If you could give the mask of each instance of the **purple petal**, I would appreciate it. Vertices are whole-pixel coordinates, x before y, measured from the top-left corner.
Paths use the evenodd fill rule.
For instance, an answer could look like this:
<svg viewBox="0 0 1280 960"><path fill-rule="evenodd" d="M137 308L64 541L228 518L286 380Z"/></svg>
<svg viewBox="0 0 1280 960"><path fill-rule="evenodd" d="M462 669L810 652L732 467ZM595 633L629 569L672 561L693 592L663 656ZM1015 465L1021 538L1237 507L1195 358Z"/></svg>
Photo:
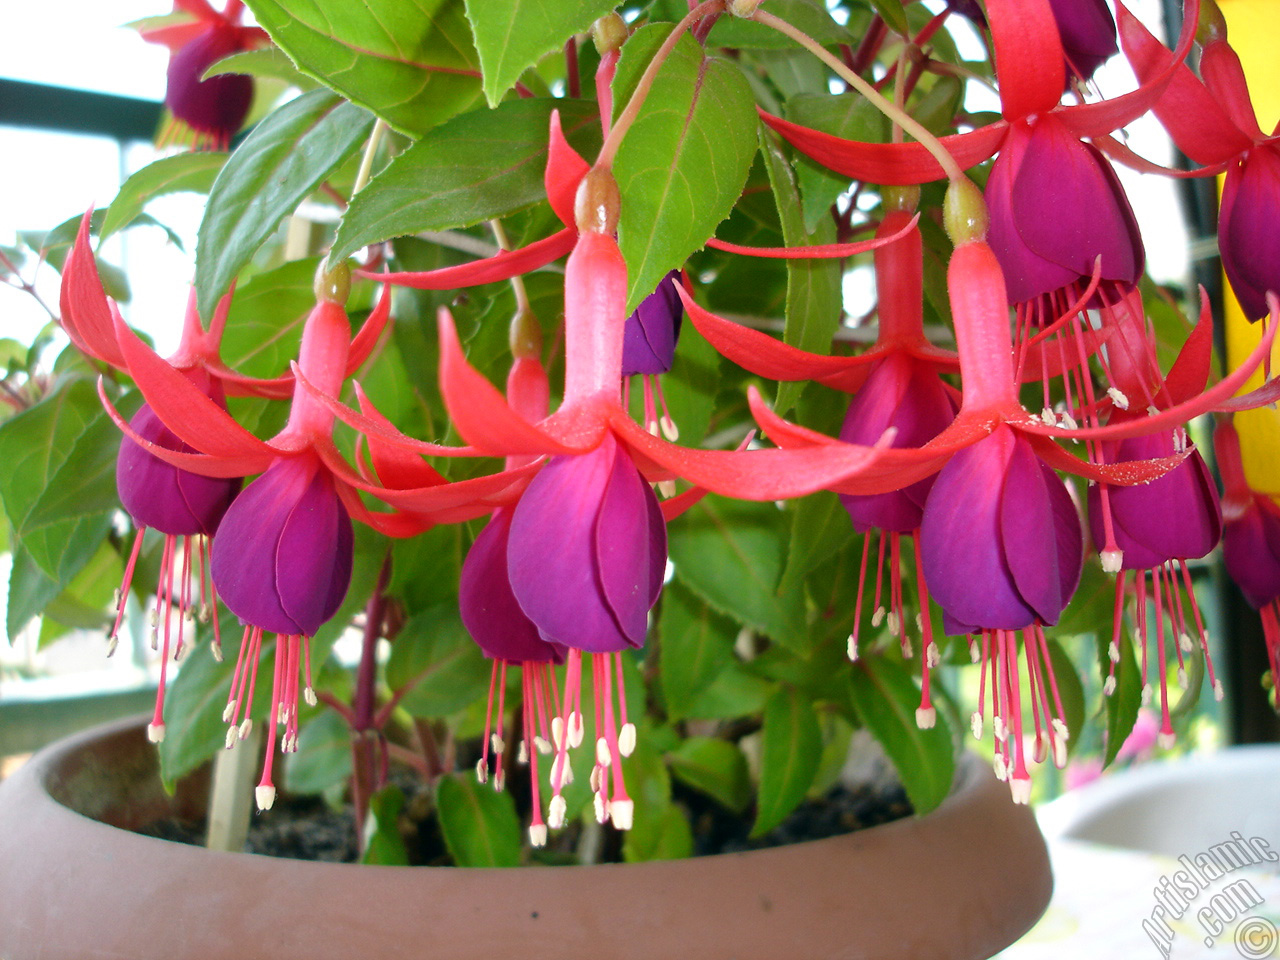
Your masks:
<svg viewBox="0 0 1280 960"><path fill-rule="evenodd" d="M531 482L515 508L508 545L508 570L512 592L527 616L538 626L544 637L570 647L593 652L619 651L632 645L602 593L597 554L596 530L601 505L612 473L618 445L608 433L601 446L587 454L553 457Z"/></svg>
<svg viewBox="0 0 1280 960"><path fill-rule="evenodd" d="M117 460L117 488L122 504L137 525L152 528L166 534L177 535L213 534L240 486L240 480L207 478L177 468L163 462L128 438L123 438ZM165 448L185 452L195 452L162 424L148 405L144 404L129 422L139 435Z"/></svg>
<svg viewBox="0 0 1280 960"><path fill-rule="evenodd" d="M353 558L353 530L347 511L335 489L332 474L321 468L316 472L289 514L281 533L276 560L276 581L283 609L305 635L310 636L338 610L349 588Z"/></svg>
<svg viewBox="0 0 1280 960"><path fill-rule="evenodd" d="M1030 138L1015 177L1011 199L1014 222L1023 241L1031 252L1084 278L1092 275L1095 260L1101 255L1101 278L1132 286L1143 270L1144 254L1137 223L1126 196L1112 168L1096 148L1079 140L1051 115L1031 123Z"/></svg>
<svg viewBox="0 0 1280 960"><path fill-rule="evenodd" d="M1128 487L1110 486L1108 496L1117 545L1124 552L1123 569L1151 569L1171 560L1204 557L1217 544L1222 532L1221 508L1216 487L1199 452L1194 451L1184 462L1165 475L1149 483ZM1174 451L1172 437L1162 434L1126 440L1117 445L1114 456L1115 461L1147 459L1171 455ZM1104 543L1100 489L1095 486L1089 490L1090 526L1095 543Z"/></svg>
<svg viewBox="0 0 1280 960"><path fill-rule="evenodd" d="M183 46L171 59L167 75L166 104L175 117L183 121L194 130L209 135L219 144L224 143L239 130L248 112L253 97L253 80L249 75L225 74L200 80L204 73L212 64L242 49L239 30L228 24L215 24Z"/></svg>
<svg viewBox="0 0 1280 960"><path fill-rule="evenodd" d="M1030 249L1018 230L1014 212L1013 188L1029 137L1026 124L1015 124L1011 128L992 167L985 190L990 220L988 241L1000 264L1005 277L1008 297L1011 303L1020 303L1032 300L1048 292L1063 288L1078 279L1078 272L1043 258Z"/></svg>
<svg viewBox="0 0 1280 960"><path fill-rule="evenodd" d="M1241 589L1249 603L1256 609L1265 606L1280 597L1280 552L1276 551L1280 543L1280 517L1275 508L1265 503L1260 495L1255 495L1254 501L1243 514L1226 522L1223 531L1223 557L1228 573Z"/></svg>
<svg viewBox="0 0 1280 960"><path fill-rule="evenodd" d="M863 386L853 395L839 438L852 444L873 445L889 427L896 429L892 447L915 448L922 446L948 426L954 417L957 406L932 364L916 360L904 353L895 352L874 363ZM866 496L840 495L856 530L865 531L873 528L902 533L910 532L919 527L924 502L935 478L931 476L898 491Z"/></svg>
<svg viewBox="0 0 1280 960"><path fill-rule="evenodd" d="M1049 0L1059 32L1068 67L1068 76L1077 75L1083 80L1088 80L1103 63L1118 52L1117 32L1115 21L1104 0Z"/></svg>
<svg viewBox="0 0 1280 960"><path fill-rule="evenodd" d="M1220 214L1219 243L1224 268L1233 289L1248 319L1255 321L1269 314L1265 294L1270 290L1280 292L1280 233L1274 226L1280 218L1280 153L1270 144L1254 147L1242 163L1229 168L1225 180Z"/></svg>
<svg viewBox="0 0 1280 960"><path fill-rule="evenodd" d="M662 279L653 293L644 298L626 322L624 333L622 372L624 376L639 374L660 374L670 371L683 315L683 308L675 287L680 277L679 271L672 270Z"/></svg>
<svg viewBox="0 0 1280 960"><path fill-rule="evenodd" d="M564 662L564 649L541 640L537 628L520 607L512 591L508 575L507 546L513 510L502 507L494 512L489 522L475 539L464 562L460 577L459 604L462 621L487 657L514 662Z"/></svg>
<svg viewBox="0 0 1280 960"><path fill-rule="evenodd" d="M1017 590L1027 605L1046 623L1055 623L1068 598L1062 597L1058 563L1058 544L1050 481L1059 487L1063 483L1055 476L1045 477L1041 464L1026 442L1018 438L1006 472L1000 506L1001 535L1007 563Z"/></svg>
<svg viewBox="0 0 1280 960"><path fill-rule="evenodd" d="M1008 427L1000 427L988 437L954 455L940 473L925 504L920 537L922 566L931 594L953 621L980 629L1021 629L1036 621L1037 613L1021 597L1004 557L1000 511L1005 477L1016 439Z"/></svg>
<svg viewBox="0 0 1280 960"><path fill-rule="evenodd" d="M600 583L605 601L631 645L638 647L643 645L647 626L647 613L654 599L654 573L660 567L665 568L665 524L662 524L661 557L653 557L650 552L654 541L652 525L655 509L660 521L661 515L653 493L627 455L618 452L600 507L595 536ZM657 573L659 589L662 574Z"/></svg>

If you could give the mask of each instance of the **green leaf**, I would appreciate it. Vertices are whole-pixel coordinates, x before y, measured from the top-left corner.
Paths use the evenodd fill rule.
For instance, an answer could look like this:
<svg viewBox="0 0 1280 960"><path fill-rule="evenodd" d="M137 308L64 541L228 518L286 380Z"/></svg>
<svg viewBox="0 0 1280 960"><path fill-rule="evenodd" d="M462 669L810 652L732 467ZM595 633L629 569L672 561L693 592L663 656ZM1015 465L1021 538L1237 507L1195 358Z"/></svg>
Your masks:
<svg viewBox="0 0 1280 960"><path fill-rule="evenodd" d="M274 232L284 218L366 139L373 122L373 115L323 89L306 93L270 114L247 136L225 164L212 187L198 235L196 285L200 314L211 317L215 304L262 243Z"/></svg>
<svg viewBox="0 0 1280 960"><path fill-rule="evenodd" d="M479 65L461 0L366 0L360 3L327 3L320 0L246 0L257 20L300 70L386 120L396 130L415 137L474 104L481 95Z"/></svg>
<svg viewBox="0 0 1280 960"><path fill-rule="evenodd" d="M407 866L409 862L408 852L402 835L399 829L399 818L405 803L405 795L399 786L389 785L371 795L369 799L368 818L365 825L367 842L360 863L394 866Z"/></svg>
<svg viewBox="0 0 1280 960"><path fill-rule="evenodd" d="M672 582L664 589L659 626L661 668L660 679L668 717L673 720L682 719L696 699L709 687L731 659L737 627L731 620L715 613L710 606L677 582Z"/></svg>
<svg viewBox="0 0 1280 960"><path fill-rule="evenodd" d="M804 598L799 591L779 592L778 584L784 562L785 515L773 505L734 501L709 495L687 512L669 531L669 548L678 579L720 612L801 652L809 646L805 622Z"/></svg>
<svg viewBox="0 0 1280 960"><path fill-rule="evenodd" d="M672 773L685 784L711 797L732 812L743 813L751 802L751 785L745 756L736 744L710 737L690 737L667 757Z"/></svg>
<svg viewBox="0 0 1280 960"><path fill-rule="evenodd" d="M521 857L521 831L513 799L509 793L478 784L473 775L456 774L442 778L438 783L436 796L437 810L446 845L456 865L466 867L513 867L519 865Z"/></svg>
<svg viewBox="0 0 1280 960"><path fill-rule="evenodd" d="M110 527L110 510L117 505L113 471L119 435L102 410L92 384L79 379L0 425L0 457L7 467L0 475L0 494L17 540L43 573L61 589L93 557Z"/></svg>
<svg viewBox="0 0 1280 960"><path fill-rule="evenodd" d="M785 107L786 119L839 137L866 142L882 142L888 139L889 131L888 121L869 101L855 93L834 94L814 93L794 96L787 100ZM796 175L803 203L805 228L811 231L823 220L830 220L830 206L851 187L849 178L831 171L805 156L797 152L795 163Z"/></svg>
<svg viewBox="0 0 1280 960"><path fill-rule="evenodd" d="M903 36L910 36L910 28L906 13L901 0L870 0L871 4L893 31Z"/></svg>
<svg viewBox="0 0 1280 960"><path fill-rule="evenodd" d="M369 244L424 231L447 230L505 216L545 198L544 179L551 110L558 109L567 135L590 156L599 148L597 111L594 103L572 100L522 99L455 117L394 159L352 202L339 229L331 259L336 261Z"/></svg>
<svg viewBox="0 0 1280 960"><path fill-rule="evenodd" d="M490 105L495 105L526 69L532 66L546 54L561 48L572 35L586 32L595 20L614 9L614 0L559 0L551 4L540 0L467 0L467 11L484 79L484 91Z"/></svg>
<svg viewBox="0 0 1280 960"><path fill-rule="evenodd" d="M757 121L750 89L738 68L727 62L706 56L697 41L684 35L658 72L634 122L618 149L614 170L623 201L619 230L620 248L629 269L628 314L651 292L666 273L681 266L690 254L704 246L739 198L755 153ZM633 50L645 50L671 30L667 24L644 26L624 45L615 83L615 97L623 90L623 61L627 61L631 78L649 62L646 56L637 64Z"/></svg>
<svg viewBox="0 0 1280 960"><path fill-rule="evenodd" d="M1048 646L1052 671L1057 690L1056 696L1062 703L1063 714L1062 719L1070 733L1066 744L1069 756L1079 739L1085 723L1085 712L1083 687L1076 667L1068 654L1056 638L1048 638Z"/></svg>
<svg viewBox="0 0 1280 960"><path fill-rule="evenodd" d="M298 356L303 323L315 303L313 287L318 258L311 257L290 261L276 268L253 276L248 282L238 285L232 301L221 349L222 358L232 368L246 375L264 378L276 377L289 372L289 362Z"/></svg>
<svg viewBox="0 0 1280 960"><path fill-rule="evenodd" d="M345 720L337 712L325 711L301 727L297 752L286 756L284 786L288 792L300 794L319 794L350 777L352 770L352 734Z"/></svg>
<svg viewBox="0 0 1280 960"><path fill-rule="evenodd" d="M784 688L778 690L765 706L762 734L761 770L756 820L751 831L751 837L759 837L775 827L786 818L805 796L817 772L822 750L821 731L811 702L795 690Z"/></svg>
<svg viewBox="0 0 1280 960"><path fill-rule="evenodd" d="M33 617L40 613L60 592L61 585L45 573L20 543L13 546L12 563L8 586L8 601L6 613L6 635L12 641Z"/></svg>
<svg viewBox="0 0 1280 960"><path fill-rule="evenodd" d="M830 352L831 342L840 320L842 308L841 260L822 258L818 259L787 259L788 276L786 318L783 339L787 344L809 352L825 354ZM834 243L836 239L835 225L830 218L821 219L812 231L806 228L798 185L776 135L761 128L760 140L781 222L785 244L792 247ZM781 415L787 413L798 399L806 381L790 381L779 383L774 411Z"/></svg>
<svg viewBox="0 0 1280 960"><path fill-rule="evenodd" d="M265 79L276 79L304 91L314 89L316 82L300 72L279 47L271 46L265 48L240 52L224 58L211 65L205 72L205 78L227 74L243 74Z"/></svg>
<svg viewBox="0 0 1280 960"><path fill-rule="evenodd" d="M760 713L774 689L774 685L748 670L736 658L729 661L710 686L691 703L687 711L686 719L730 719L749 716Z"/></svg>
<svg viewBox="0 0 1280 960"><path fill-rule="evenodd" d="M1106 714L1104 768L1115 760L1121 747L1132 731L1142 703L1142 678L1131 639L1126 631L1122 630L1115 651L1116 658L1115 667L1116 686L1113 692L1104 698ZM1110 638L1100 633L1097 639L1100 668L1105 676L1111 670L1111 660L1109 654Z"/></svg>
<svg viewBox="0 0 1280 960"><path fill-rule="evenodd" d="M396 637L386 669L387 682L395 692L410 687L400 705L415 717L432 718L452 715L485 696L490 676L490 665L464 627L454 601L426 611L411 618Z"/></svg>
<svg viewBox="0 0 1280 960"><path fill-rule="evenodd" d="M788 506L791 527L786 566L779 585L779 591L785 593L802 588L806 576L850 543L853 538L853 529L848 515L836 494L824 491L797 500Z"/></svg>
<svg viewBox="0 0 1280 960"><path fill-rule="evenodd" d="M952 735L944 713L938 711L933 728L921 729L917 726L915 712L921 701L921 693L902 661L889 656L864 656L850 666L849 685L851 699L863 722L883 747L896 769L916 813L922 815L936 808L949 793L954 775L954 756Z"/></svg>
<svg viewBox="0 0 1280 960"><path fill-rule="evenodd" d="M147 203L156 197L178 192L208 193L227 158L226 153L197 151L162 158L142 168L128 178L122 186L106 212L99 235L99 242L126 226L139 214Z"/></svg>
<svg viewBox="0 0 1280 960"><path fill-rule="evenodd" d="M835 21L820 0L769 0L767 11L798 28L823 45L830 45L855 42L848 29ZM776 49L795 48L794 42L773 28L752 21L730 16L721 16L708 36L707 45L711 47L726 47L744 49Z"/></svg>

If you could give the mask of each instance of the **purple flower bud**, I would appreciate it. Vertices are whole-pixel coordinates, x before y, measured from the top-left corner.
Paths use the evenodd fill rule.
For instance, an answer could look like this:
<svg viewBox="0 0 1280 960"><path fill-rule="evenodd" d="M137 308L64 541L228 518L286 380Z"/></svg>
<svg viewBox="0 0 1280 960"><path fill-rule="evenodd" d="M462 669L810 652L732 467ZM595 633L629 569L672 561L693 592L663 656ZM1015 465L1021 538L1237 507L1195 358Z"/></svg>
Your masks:
<svg viewBox="0 0 1280 960"><path fill-rule="evenodd" d="M667 373L671 368L683 314L683 308L675 287L681 272L673 270L662 279L653 293L645 298L627 320L624 331L622 370L623 376Z"/></svg>
<svg viewBox="0 0 1280 960"><path fill-rule="evenodd" d="M925 504L920 533L921 564L932 595L945 612L949 633L991 629L1020 630L1037 622L1054 625L1074 592L1082 570L1083 536L1075 506L1063 481L1037 458L1027 439L1002 425L986 438L956 454L940 472Z"/></svg>
<svg viewBox="0 0 1280 960"><path fill-rule="evenodd" d="M1218 543L1222 529L1222 516L1216 487L1199 452L1194 450L1188 458L1168 473L1146 484L1108 487L1108 498L1116 544L1123 552L1122 569L1154 569L1169 561L1203 557ZM1120 440L1107 453L1108 462L1162 458L1175 453L1173 439L1168 432ZM1105 543L1100 487L1092 485L1088 492L1090 528L1095 544Z"/></svg>
<svg viewBox="0 0 1280 960"><path fill-rule="evenodd" d="M617 651L644 644L648 611L660 594L667 559L665 522L652 489L610 433L599 446L587 454L553 457L531 482L514 509L506 554L511 590L524 613L537 627L544 640L592 653Z"/></svg>
<svg viewBox="0 0 1280 960"><path fill-rule="evenodd" d="M349 587L353 557L353 531L349 516L336 491L332 475L315 456L306 454L278 459L237 497L223 518L212 548L211 570L220 598L242 621L276 634L311 636L339 608Z"/></svg>
<svg viewBox="0 0 1280 960"><path fill-rule="evenodd" d="M122 440L117 460L117 489L122 504L137 526L151 528L168 535L212 535L239 489L241 480L205 477L168 465L127 437ZM163 424L145 402L129 423L138 435L164 448L184 452L195 452Z"/></svg>
<svg viewBox="0 0 1280 960"><path fill-rule="evenodd" d="M224 147L242 125L250 107L253 95L253 80L249 75L225 74L202 80L204 73L212 64L244 49L243 31L227 23L211 23L208 29L193 38L174 54L169 63L165 103L174 116L185 123L198 134L205 135L214 147Z"/></svg>
<svg viewBox="0 0 1280 960"><path fill-rule="evenodd" d="M1087 81L1101 65L1118 52L1117 30L1114 18L1104 0L1049 0L1058 29L1067 65L1068 78L1075 76Z"/></svg>
<svg viewBox="0 0 1280 960"><path fill-rule="evenodd" d="M1220 211L1219 244L1224 270L1247 318L1254 322L1267 315L1266 293L1271 290L1280 293L1280 232L1275 228L1280 219L1280 151L1271 143L1252 148L1242 162L1230 166L1226 174Z"/></svg>
<svg viewBox="0 0 1280 960"><path fill-rule="evenodd" d="M564 662L565 647L542 640L536 625L523 613L512 591L508 570L508 544L513 512L510 508L500 508L494 512L488 524L475 539L463 565L460 578L459 605L463 623L488 658L512 662Z"/></svg>
<svg viewBox="0 0 1280 960"><path fill-rule="evenodd" d="M1078 139L1050 113L1027 123L1013 123L989 177L985 193L990 215L989 242L1004 272L1010 302L1018 305L1076 284L1086 285L1093 274L1095 261L1100 255L1102 285L1118 292L1131 289L1143 272L1144 252L1137 223L1125 194L1111 166L1096 148Z"/></svg>
<svg viewBox="0 0 1280 960"><path fill-rule="evenodd" d="M895 429L892 447L919 448L951 424L956 412L956 403L931 363L917 360L905 352L895 351L874 362L866 380L852 398L839 436L842 441L869 446L875 444L889 427ZM839 495L856 530L862 532L875 528L889 532L908 533L919 527L924 503L936 475L919 481L901 490L875 495Z"/></svg>

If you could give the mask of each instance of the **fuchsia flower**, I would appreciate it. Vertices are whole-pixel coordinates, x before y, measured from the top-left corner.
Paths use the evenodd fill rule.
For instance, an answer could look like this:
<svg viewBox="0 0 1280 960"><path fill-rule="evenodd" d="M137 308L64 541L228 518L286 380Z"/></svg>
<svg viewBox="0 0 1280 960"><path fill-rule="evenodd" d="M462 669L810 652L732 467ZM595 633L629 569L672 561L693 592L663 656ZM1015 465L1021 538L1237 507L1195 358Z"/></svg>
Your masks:
<svg viewBox="0 0 1280 960"><path fill-rule="evenodd" d="M220 14L205 0L175 0L175 13L186 13L195 19L140 31L145 40L167 46L171 50L165 102L175 121L188 129L196 147L226 149L231 137L240 130L251 105L254 87L252 77L240 74L225 74L203 79L206 70L219 60L269 42L266 33L259 28L242 26L243 0L229 0ZM161 139L178 139L182 135L171 127Z"/></svg>
<svg viewBox="0 0 1280 960"><path fill-rule="evenodd" d="M1152 109L1179 148L1194 161L1205 166L1204 175L1226 171L1220 208L1219 249L1226 274L1248 320L1255 321L1268 315L1267 292L1280 292L1280 238L1274 228L1280 214L1280 126L1268 136L1260 130L1238 55L1227 45L1225 23L1215 8L1210 15L1200 61L1201 79L1197 79L1179 58L1171 80ZM1144 81L1159 69L1168 52L1123 6L1119 10L1120 36L1136 74Z"/></svg>
<svg viewBox="0 0 1280 960"><path fill-rule="evenodd" d="M1259 611L1273 680L1280 677L1280 507L1272 497L1251 490L1245 475L1238 435L1230 421L1221 421L1216 427L1214 437L1216 459L1223 481L1223 557L1228 573L1240 588L1249 604Z"/></svg>
<svg viewBox="0 0 1280 960"><path fill-rule="evenodd" d="M645 297L637 308L627 319L624 334L622 372L624 376L641 375L654 375L670 372L679 335L683 310L676 287L680 279L680 271L672 270L662 279L653 293Z"/></svg>
<svg viewBox="0 0 1280 960"><path fill-rule="evenodd" d="M1105 0L1049 0L1062 44L1069 80L1074 77L1086 82L1102 64L1118 53L1116 23Z"/></svg>

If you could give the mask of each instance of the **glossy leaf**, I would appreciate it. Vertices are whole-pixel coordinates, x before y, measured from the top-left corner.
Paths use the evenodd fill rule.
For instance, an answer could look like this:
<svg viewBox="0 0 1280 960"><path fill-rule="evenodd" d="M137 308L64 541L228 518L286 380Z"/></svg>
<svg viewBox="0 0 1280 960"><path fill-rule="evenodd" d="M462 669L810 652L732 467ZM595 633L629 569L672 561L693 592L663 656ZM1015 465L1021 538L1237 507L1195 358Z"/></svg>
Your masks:
<svg viewBox="0 0 1280 960"><path fill-rule="evenodd" d="M865 142L883 142L888 139L889 127L887 119L866 99L854 93L833 94L818 93L790 97L785 104L785 116L790 121L847 139ZM823 219L830 220L830 208L851 186L849 178L831 171L807 157L796 152L795 169L803 206L805 229L812 232Z"/></svg>
<svg viewBox="0 0 1280 960"><path fill-rule="evenodd" d="M790 519L790 536L786 564L778 589L783 593L802 588L805 577L834 554L849 543L854 536L848 514L835 493L820 492L790 503L787 513Z"/></svg>
<svg viewBox="0 0 1280 960"><path fill-rule="evenodd" d="M131 175L121 187L105 214L99 233L99 242L126 226L142 211L146 204L156 197L178 192L208 193L227 158L225 153L196 151L165 157L151 163Z"/></svg>
<svg viewBox="0 0 1280 960"><path fill-rule="evenodd" d="M624 762L624 772L629 794L635 802L634 827L623 836L623 859L628 862L686 858L693 852L692 834L685 811L672 804L670 777L663 756L642 736L634 753Z"/></svg>
<svg viewBox="0 0 1280 960"><path fill-rule="evenodd" d="M222 343L222 359L232 369L251 377L272 378L289 373L289 362L297 357L303 323L315 302L313 284L318 258L313 257L289 261L274 269L257 274L235 290Z"/></svg>
<svg viewBox="0 0 1280 960"><path fill-rule="evenodd" d="M485 696L490 676L489 664L464 628L454 603L440 606L411 618L397 635L387 667L387 681L393 690L410 689L401 702L402 707L415 717L431 718L450 716Z"/></svg>
<svg viewBox="0 0 1280 960"><path fill-rule="evenodd" d="M828 354L842 311L841 263L838 259L788 259L786 315L783 338L787 344L812 353ZM834 243L836 239L835 225L830 219L820 220L812 232L806 228L799 190L791 166L787 162L777 137L771 132L761 129L761 145L781 223L785 245L793 247ZM782 416L794 406L806 384L803 380L779 383L775 409Z"/></svg>
<svg viewBox="0 0 1280 960"><path fill-rule="evenodd" d="M782 512L767 504L754 505L709 495L678 520L669 530L669 553L675 565L677 579L718 611L791 647L801 649L807 647L803 596L797 591L782 593L777 588L785 556L786 525Z"/></svg>
<svg viewBox="0 0 1280 960"><path fill-rule="evenodd" d="M849 667L849 689L853 704L865 725L878 740L893 763L916 813L922 815L936 808L949 793L954 775L954 756L952 735L944 712L938 711L934 728L921 729L916 725L915 712L920 703L920 691L905 666L893 656L864 656Z"/></svg>
<svg viewBox="0 0 1280 960"><path fill-rule="evenodd" d="M666 273L681 266L691 253L701 248L733 207L746 180L756 148L754 104L748 85L737 68L726 61L707 57L691 36L682 37L660 71L617 155L614 170L624 204L619 226L619 244L628 267L628 314L651 292ZM623 81L623 65L632 50L649 49L654 37L666 36L668 25L652 25L640 29L624 47L617 78ZM633 53L627 72L633 75L649 61L645 56L637 65Z"/></svg>
<svg viewBox="0 0 1280 960"><path fill-rule="evenodd" d="M31 619L42 611L60 592L62 585L45 573L20 543L13 546L11 566L8 583L8 601L6 611L6 637L15 638Z"/></svg>
<svg viewBox="0 0 1280 960"><path fill-rule="evenodd" d="M687 719L730 719L751 716L760 712L774 690L774 685L748 670L735 658L730 661L706 690L701 693L690 705L687 712Z"/></svg>
<svg viewBox="0 0 1280 960"><path fill-rule="evenodd" d="M496 105L524 71L538 62L544 55L561 48L569 37L587 31L595 20L614 9L613 0L559 0L553 4L540 0L467 0L467 12L483 75L485 95L490 105Z"/></svg>
<svg viewBox="0 0 1280 960"><path fill-rule="evenodd" d="M768 11L802 30L811 37L824 45L856 42L847 28L836 22L820 0L770 0ZM717 22L708 36L708 46L747 49L796 49L795 43L774 29L752 21L723 15Z"/></svg>
<svg viewBox="0 0 1280 960"><path fill-rule="evenodd" d="M394 159L350 204L337 234L332 255L336 261L369 244L424 231L441 231L502 217L545 198L544 180L550 113L558 108L565 134L579 150L592 154L599 146L599 122L594 104L575 100L523 99L506 102L491 110L479 110L453 118Z"/></svg>
<svg viewBox="0 0 1280 960"><path fill-rule="evenodd" d="M443 777L437 784L436 797L437 813L447 847L457 867L513 867L519 865L521 856L521 829L511 794L477 783L474 775L463 773Z"/></svg>
<svg viewBox="0 0 1280 960"><path fill-rule="evenodd" d="M1106 716L1105 736L1104 767L1108 766L1115 760L1120 749L1132 731L1142 703L1142 680L1132 641L1126 631L1122 631L1117 651L1118 660L1115 666L1116 690L1104 700ZM1100 634L1098 638L1099 662L1102 675L1106 676L1110 668L1108 649L1110 638Z"/></svg>
<svg viewBox="0 0 1280 960"><path fill-rule="evenodd" d="M709 796L734 813L742 813L751 803L751 784L745 756L736 744L710 737L690 737L667 757L672 773L685 784Z"/></svg>
<svg viewBox="0 0 1280 960"><path fill-rule="evenodd" d="M397 785L389 785L369 796L368 817L365 824L365 848L361 857L361 863L391 866L407 866L409 862L408 852L402 835L399 829L399 818L405 803L405 794Z"/></svg>
<svg viewBox="0 0 1280 960"><path fill-rule="evenodd" d="M321 3L316 0L246 0L258 22L300 70L385 119L393 128L415 137L475 104L481 96L478 63L461 0L367 0L361 3Z"/></svg>
<svg viewBox="0 0 1280 960"><path fill-rule="evenodd" d="M731 658L737 627L733 621L714 612L713 608L678 582L673 582L664 590L659 627L661 669L660 680L668 717L673 720L684 718L693 703L712 684Z"/></svg>
<svg viewBox="0 0 1280 960"><path fill-rule="evenodd" d="M93 557L110 527L110 511L117 505L113 470L119 435L101 409L93 386L84 380L74 382L0 425L0 456L7 467L0 475L0 495L17 540L43 573L61 589Z"/></svg>
<svg viewBox="0 0 1280 960"><path fill-rule="evenodd" d="M364 142L373 123L372 115L323 89L302 95L271 114L250 133L221 170L213 186L198 235L196 286L201 317L211 317L215 304L264 241L328 175Z"/></svg>
<svg viewBox="0 0 1280 960"><path fill-rule="evenodd" d="M297 752L287 755L284 771L284 787L288 792L303 794L319 794L348 779L352 771L352 735L346 721L334 711L325 711L301 727Z"/></svg>
<svg viewBox="0 0 1280 960"><path fill-rule="evenodd" d="M784 688L778 690L765 706L762 734L761 771L756 819L751 830L751 837L758 837L774 828L786 818L805 796L816 774L822 750L821 731L811 702L796 691Z"/></svg>

